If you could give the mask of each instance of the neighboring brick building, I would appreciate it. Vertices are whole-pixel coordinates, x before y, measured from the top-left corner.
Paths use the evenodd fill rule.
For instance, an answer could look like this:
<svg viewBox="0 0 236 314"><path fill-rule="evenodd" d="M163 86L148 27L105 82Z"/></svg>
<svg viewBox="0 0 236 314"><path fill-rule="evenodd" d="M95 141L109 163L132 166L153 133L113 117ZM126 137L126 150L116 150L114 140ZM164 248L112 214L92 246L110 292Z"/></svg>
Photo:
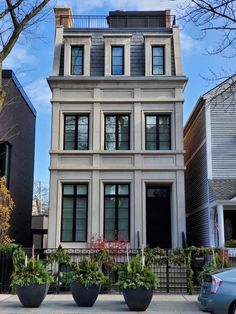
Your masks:
<svg viewBox="0 0 236 314"><path fill-rule="evenodd" d="M48 80L52 93L52 137L50 175L50 197L48 247L57 247L60 243L64 247L80 248L85 247L92 236L104 237L111 242L117 238L129 241L131 247L137 247L142 244L169 248L182 246L182 235L185 231L184 163L182 114L183 106L183 90L187 81L182 72L179 30L169 10L148 12L110 12L109 17L72 16L69 8L56 8L56 32L53 74Z"/></svg>
<svg viewBox="0 0 236 314"><path fill-rule="evenodd" d="M3 87L6 93L6 98L0 117L0 176L6 176L7 184L15 203L15 207L11 217L11 225L10 234L13 239L24 246L31 246L32 241L31 230L32 205L33 183L34 159L35 131L35 124L36 112L33 106L13 72L10 70L3 70Z"/></svg>

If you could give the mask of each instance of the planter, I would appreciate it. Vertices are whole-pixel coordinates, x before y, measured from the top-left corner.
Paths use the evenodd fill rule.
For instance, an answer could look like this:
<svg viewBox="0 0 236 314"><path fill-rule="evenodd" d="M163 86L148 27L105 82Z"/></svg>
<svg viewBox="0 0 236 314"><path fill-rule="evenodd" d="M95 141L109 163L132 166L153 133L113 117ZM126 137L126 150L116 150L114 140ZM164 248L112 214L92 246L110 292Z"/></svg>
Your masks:
<svg viewBox="0 0 236 314"><path fill-rule="evenodd" d="M17 286L16 287L16 292L20 301L24 307L39 307L42 302L47 294L49 288L49 284L43 284L41 285L31 285L23 287Z"/></svg>
<svg viewBox="0 0 236 314"><path fill-rule="evenodd" d="M80 306L90 307L93 306L98 296L100 288L100 286L96 285L94 285L87 287L78 283L79 282L73 282L71 285L71 289L72 295L77 305Z"/></svg>
<svg viewBox="0 0 236 314"><path fill-rule="evenodd" d="M148 307L152 299L153 293L153 289L150 289L148 290L143 287L139 287L141 288L131 289L124 289L123 292L124 298L129 309L129 310L134 311L145 311Z"/></svg>

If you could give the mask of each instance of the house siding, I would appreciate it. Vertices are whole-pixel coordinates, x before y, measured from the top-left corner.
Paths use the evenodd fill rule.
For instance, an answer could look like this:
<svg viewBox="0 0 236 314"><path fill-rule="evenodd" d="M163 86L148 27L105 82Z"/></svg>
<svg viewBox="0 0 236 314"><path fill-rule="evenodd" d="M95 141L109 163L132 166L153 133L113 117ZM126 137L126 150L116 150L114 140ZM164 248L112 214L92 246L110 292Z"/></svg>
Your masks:
<svg viewBox="0 0 236 314"><path fill-rule="evenodd" d="M236 177L236 110L236 84L228 90L214 98L209 102L209 104L211 111L211 123L212 145L212 175L213 179L235 179Z"/></svg>

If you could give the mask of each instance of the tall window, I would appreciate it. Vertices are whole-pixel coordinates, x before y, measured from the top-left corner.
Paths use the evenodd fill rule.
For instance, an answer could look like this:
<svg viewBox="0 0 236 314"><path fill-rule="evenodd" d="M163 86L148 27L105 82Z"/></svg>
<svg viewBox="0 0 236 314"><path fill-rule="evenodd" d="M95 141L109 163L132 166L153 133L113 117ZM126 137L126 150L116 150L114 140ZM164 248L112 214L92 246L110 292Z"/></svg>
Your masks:
<svg viewBox="0 0 236 314"><path fill-rule="evenodd" d="M71 49L71 74L74 75L83 75L83 47L81 46L72 46Z"/></svg>
<svg viewBox="0 0 236 314"><path fill-rule="evenodd" d="M163 75L165 74L164 65L164 47L162 46L153 46L152 49L152 74L155 75Z"/></svg>
<svg viewBox="0 0 236 314"><path fill-rule="evenodd" d="M64 184L63 187L62 212L61 237L61 242L87 242L87 222L88 200L88 184Z"/></svg>
<svg viewBox="0 0 236 314"><path fill-rule="evenodd" d="M170 116L168 115L146 115L145 120L145 127L146 131L145 134L145 142L146 150L167 150L171 149L170 128Z"/></svg>
<svg viewBox="0 0 236 314"><path fill-rule="evenodd" d="M65 120L64 133L64 149L67 150L88 150L89 148L89 116L87 115L65 115L64 122Z"/></svg>
<svg viewBox="0 0 236 314"><path fill-rule="evenodd" d="M130 209L130 186L127 184L105 184L105 194L104 227L104 232L105 238L109 241L118 240L116 239L123 240L129 240L129 229L130 221L129 223Z"/></svg>
<svg viewBox="0 0 236 314"><path fill-rule="evenodd" d="M111 74L114 75L124 75L124 46L113 46L111 47L112 51L112 65Z"/></svg>
<svg viewBox="0 0 236 314"><path fill-rule="evenodd" d="M8 186L9 177L10 163L10 144L6 142L2 143L0 143L0 177L6 176L6 182Z"/></svg>
<svg viewBox="0 0 236 314"><path fill-rule="evenodd" d="M129 115L106 115L105 118L105 150L129 150L130 148L130 143L129 133L130 128L129 124L130 118L129 120Z"/></svg>

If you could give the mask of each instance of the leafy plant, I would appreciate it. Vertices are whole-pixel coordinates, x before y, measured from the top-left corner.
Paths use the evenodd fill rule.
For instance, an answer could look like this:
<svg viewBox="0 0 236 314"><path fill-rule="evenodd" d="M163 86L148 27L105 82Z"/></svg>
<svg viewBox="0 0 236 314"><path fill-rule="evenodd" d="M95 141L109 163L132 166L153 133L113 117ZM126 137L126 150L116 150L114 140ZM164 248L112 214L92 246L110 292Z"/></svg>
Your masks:
<svg viewBox="0 0 236 314"><path fill-rule="evenodd" d="M231 248L235 248L236 246L236 240L234 239L229 239L231 240L227 240L225 244L225 246Z"/></svg>
<svg viewBox="0 0 236 314"><path fill-rule="evenodd" d="M51 274L47 271L45 265L43 261L37 260L33 257L29 259L28 258L26 254L22 249L22 248L19 247L14 251L13 256L13 266L14 270L12 275L12 279L11 286L14 287L17 285L22 287L32 285L49 284L52 282L53 278Z"/></svg>
<svg viewBox="0 0 236 314"><path fill-rule="evenodd" d="M7 253L12 254L16 248L17 249L20 246L14 243L12 243L6 242L8 243L4 243L0 244L0 252L5 253Z"/></svg>
<svg viewBox="0 0 236 314"><path fill-rule="evenodd" d="M4 177L0 177L0 243L8 243L12 242L12 240L9 236L8 232L10 227L10 219L14 206L14 202L9 191L6 186L6 178Z"/></svg>
<svg viewBox="0 0 236 314"><path fill-rule="evenodd" d="M87 287L93 285L99 285L105 282L106 282L107 278L102 272L99 267L97 262L93 260L85 258L83 258L80 262L76 263L73 264L73 274L71 280L71 282L75 282L75 281Z"/></svg>
<svg viewBox="0 0 236 314"><path fill-rule="evenodd" d="M133 289L141 287L148 289L157 287L159 282L155 275L147 266L143 265L141 257L138 254L136 257L132 258L132 260L127 263L122 264L118 273L118 285L121 289L125 289L129 288Z"/></svg>

